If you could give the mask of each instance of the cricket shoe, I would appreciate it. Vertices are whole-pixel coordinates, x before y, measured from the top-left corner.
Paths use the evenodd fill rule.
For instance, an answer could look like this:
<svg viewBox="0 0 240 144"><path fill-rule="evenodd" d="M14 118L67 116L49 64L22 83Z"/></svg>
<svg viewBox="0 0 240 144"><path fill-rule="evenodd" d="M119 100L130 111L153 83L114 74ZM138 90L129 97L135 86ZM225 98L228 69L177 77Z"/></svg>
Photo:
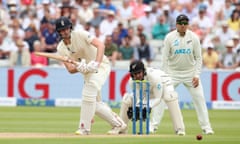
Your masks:
<svg viewBox="0 0 240 144"><path fill-rule="evenodd" d="M75 131L75 134L78 135L89 135L90 133L91 132L84 129L77 129L79 130Z"/></svg>
<svg viewBox="0 0 240 144"><path fill-rule="evenodd" d="M107 134L111 135L124 134L126 133L127 129L127 125L125 124L120 125L122 126L116 126L112 128L112 129L107 132Z"/></svg>
<svg viewBox="0 0 240 144"><path fill-rule="evenodd" d="M208 129L203 129L203 134L209 135L213 135L214 133L214 131L210 128L206 128Z"/></svg>
<svg viewBox="0 0 240 144"><path fill-rule="evenodd" d="M176 132L177 135L181 136L185 136L185 131L181 129L178 129Z"/></svg>
<svg viewBox="0 0 240 144"><path fill-rule="evenodd" d="M158 129L158 128L151 125L149 127L149 132L152 133L156 133Z"/></svg>

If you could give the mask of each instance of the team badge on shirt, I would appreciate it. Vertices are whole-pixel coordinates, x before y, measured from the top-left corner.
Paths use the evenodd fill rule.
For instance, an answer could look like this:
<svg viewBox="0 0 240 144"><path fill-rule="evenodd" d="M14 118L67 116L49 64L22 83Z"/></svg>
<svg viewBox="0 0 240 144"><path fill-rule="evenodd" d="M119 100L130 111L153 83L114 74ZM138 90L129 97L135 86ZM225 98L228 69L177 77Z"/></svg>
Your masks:
<svg viewBox="0 0 240 144"><path fill-rule="evenodd" d="M157 84L157 89L160 90L161 88L161 84Z"/></svg>
<svg viewBox="0 0 240 144"><path fill-rule="evenodd" d="M179 44L179 40L177 39L173 42L173 46L178 46Z"/></svg>
<svg viewBox="0 0 240 144"><path fill-rule="evenodd" d="M188 44L192 42L192 40L188 40L187 43Z"/></svg>

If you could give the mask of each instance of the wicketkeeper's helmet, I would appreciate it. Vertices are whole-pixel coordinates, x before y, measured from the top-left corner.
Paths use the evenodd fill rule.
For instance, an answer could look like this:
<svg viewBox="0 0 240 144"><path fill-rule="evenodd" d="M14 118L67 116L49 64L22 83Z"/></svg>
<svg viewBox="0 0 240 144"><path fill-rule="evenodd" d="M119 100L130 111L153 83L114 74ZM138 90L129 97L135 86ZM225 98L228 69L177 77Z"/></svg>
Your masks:
<svg viewBox="0 0 240 144"><path fill-rule="evenodd" d="M132 78L133 76L133 74L143 71L145 75L145 67L143 62L139 60L137 60L133 61L130 65L129 71Z"/></svg>
<svg viewBox="0 0 240 144"><path fill-rule="evenodd" d="M70 18L64 17L63 16L57 19L55 25L56 23L56 31L59 32L61 30L68 28L72 29L72 22L68 19Z"/></svg>

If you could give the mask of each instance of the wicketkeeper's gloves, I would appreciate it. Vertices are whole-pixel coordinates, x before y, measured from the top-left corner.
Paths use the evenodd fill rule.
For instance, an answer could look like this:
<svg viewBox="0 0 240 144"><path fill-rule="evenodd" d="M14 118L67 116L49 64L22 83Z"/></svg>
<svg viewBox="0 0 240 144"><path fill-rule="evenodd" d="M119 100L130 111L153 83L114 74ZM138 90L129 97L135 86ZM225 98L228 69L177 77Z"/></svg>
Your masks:
<svg viewBox="0 0 240 144"><path fill-rule="evenodd" d="M133 120L133 108L131 107L129 107L127 113L128 118L132 120ZM147 117L147 108L145 107L143 107L142 111L143 121L145 121ZM136 114L135 112L136 116L136 121L140 119L140 114L139 116L140 112L140 109L137 105L136 108ZM151 112L151 107L149 107L149 115Z"/></svg>

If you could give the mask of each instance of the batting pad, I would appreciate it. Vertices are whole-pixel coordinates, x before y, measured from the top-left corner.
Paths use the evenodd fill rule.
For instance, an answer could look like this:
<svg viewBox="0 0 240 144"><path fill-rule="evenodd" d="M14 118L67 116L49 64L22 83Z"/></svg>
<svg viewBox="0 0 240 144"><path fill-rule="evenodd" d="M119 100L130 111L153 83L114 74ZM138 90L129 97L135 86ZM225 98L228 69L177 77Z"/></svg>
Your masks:
<svg viewBox="0 0 240 144"><path fill-rule="evenodd" d="M98 116L109 123L112 127L117 127L121 126L124 122L121 119L117 114L113 112L109 106L102 102L97 102L96 107L96 115Z"/></svg>
<svg viewBox="0 0 240 144"><path fill-rule="evenodd" d="M79 127L80 129L84 129L88 131L92 130L91 129L91 121L93 118L95 113L96 107L96 101L94 102L87 101L83 100L82 103L81 109L80 120Z"/></svg>

